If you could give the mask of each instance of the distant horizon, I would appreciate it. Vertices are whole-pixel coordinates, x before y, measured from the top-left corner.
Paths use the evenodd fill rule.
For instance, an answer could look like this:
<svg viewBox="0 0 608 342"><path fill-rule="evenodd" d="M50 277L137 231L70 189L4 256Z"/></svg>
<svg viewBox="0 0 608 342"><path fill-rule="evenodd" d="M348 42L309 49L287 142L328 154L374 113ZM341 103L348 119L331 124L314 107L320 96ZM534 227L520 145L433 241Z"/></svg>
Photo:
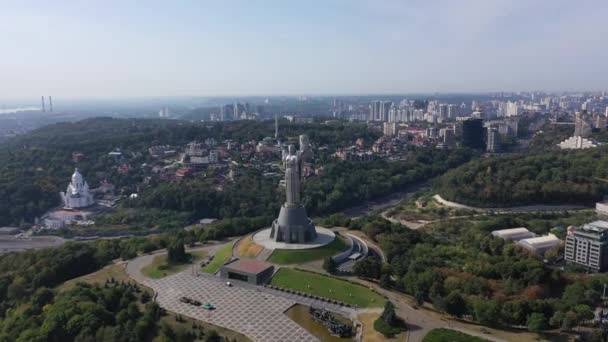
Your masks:
<svg viewBox="0 0 608 342"><path fill-rule="evenodd" d="M608 46L604 43L608 33L608 2L599 0L577 2L565 0L512 1L508 0L468 0L456 1L434 0L312 0L304 2L269 0L260 3L243 0L214 2L182 1L178 2L150 1L144 7L140 2L125 0L88 1L77 6L67 0L47 1L25 0L4 4L0 16L0 39L3 43L3 62L0 66L0 97L7 99L35 98L45 94L65 98L97 98L177 96L234 97L283 95L296 96L435 93L489 93L498 89L545 90L570 89L575 92L584 89L601 91L608 88Z"/></svg>
<svg viewBox="0 0 608 342"><path fill-rule="evenodd" d="M312 93L282 94L250 94L216 95L147 95L129 96L131 95L119 96L102 95L96 96L60 96L52 95L53 102L62 101L124 101L141 100L188 99L192 100L197 99L216 99L263 98L290 98L307 97L320 98L343 97L372 97L376 96L380 97L401 96L405 97L422 96L426 96L430 97L435 96L464 95L473 96L478 95L483 96L504 93L520 94L533 93L558 94L571 94L608 93L608 88L597 90L508 90L484 91L463 91L441 92L424 92L364 93ZM39 104L41 100L40 96L36 97L8 98L0 98L0 106L10 103L18 102ZM45 101L48 101L48 95L44 95Z"/></svg>

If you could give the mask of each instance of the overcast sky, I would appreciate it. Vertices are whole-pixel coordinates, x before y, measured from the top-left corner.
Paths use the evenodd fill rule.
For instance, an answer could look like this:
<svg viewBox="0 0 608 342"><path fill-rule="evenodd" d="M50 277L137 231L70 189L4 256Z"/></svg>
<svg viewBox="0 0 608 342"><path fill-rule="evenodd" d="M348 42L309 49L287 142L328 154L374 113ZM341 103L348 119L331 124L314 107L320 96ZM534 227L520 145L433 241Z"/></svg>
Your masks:
<svg viewBox="0 0 608 342"><path fill-rule="evenodd" d="M53 95L58 97L123 96L325 94L452 92L518 90L608 90L608 0L560 0L443 0L368 0L235 1L227 0L206 1L154 0L53 1L0 0L0 98L23 98Z"/></svg>

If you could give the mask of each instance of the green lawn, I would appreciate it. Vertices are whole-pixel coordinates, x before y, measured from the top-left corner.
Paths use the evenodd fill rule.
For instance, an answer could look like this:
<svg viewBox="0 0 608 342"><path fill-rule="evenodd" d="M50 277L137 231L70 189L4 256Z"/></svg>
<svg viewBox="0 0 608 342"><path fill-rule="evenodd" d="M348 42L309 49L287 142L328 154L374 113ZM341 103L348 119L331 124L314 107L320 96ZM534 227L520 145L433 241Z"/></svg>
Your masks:
<svg viewBox="0 0 608 342"><path fill-rule="evenodd" d="M423 342L489 342L488 340L474 336L469 335L458 331L442 328L432 330L424 337Z"/></svg>
<svg viewBox="0 0 608 342"><path fill-rule="evenodd" d="M232 253L232 249L234 245L238 239L235 239L226 245L220 248L216 253L213 259L209 264L202 268L202 271L213 274L217 272L224 263L231 257Z"/></svg>
<svg viewBox="0 0 608 342"><path fill-rule="evenodd" d="M384 307L385 299L379 294L366 287L336 278L315 273L287 268L281 268L274 276L271 281L272 285L295 290L310 294L364 307Z"/></svg>
<svg viewBox="0 0 608 342"><path fill-rule="evenodd" d="M317 260L337 254L347 249L347 246L344 238L338 236L329 244L321 247L305 250L275 250L268 260L269 262L282 265L289 264L299 264Z"/></svg>
<svg viewBox="0 0 608 342"><path fill-rule="evenodd" d="M191 263L199 260L206 255L206 251L197 251L195 252L189 252L192 256L192 262L182 263L168 263L166 254L162 255L155 256L150 264L143 267L141 271L145 276L149 278L156 279L162 278L175 273L182 271L193 264Z"/></svg>

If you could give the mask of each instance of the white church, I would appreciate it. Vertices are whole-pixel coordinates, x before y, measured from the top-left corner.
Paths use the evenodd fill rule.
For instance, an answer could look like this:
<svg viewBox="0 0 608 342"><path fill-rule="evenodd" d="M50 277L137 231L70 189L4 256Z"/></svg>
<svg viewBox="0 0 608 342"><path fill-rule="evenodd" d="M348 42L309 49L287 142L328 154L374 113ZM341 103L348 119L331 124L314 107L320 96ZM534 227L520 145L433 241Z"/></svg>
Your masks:
<svg viewBox="0 0 608 342"><path fill-rule="evenodd" d="M83 178L78 169L76 168L74 173L71 178L71 181L67 188L66 192L62 192L60 194L64 204L64 208L71 209L75 209L88 207L96 203L95 202L93 195L90 191L88 184Z"/></svg>

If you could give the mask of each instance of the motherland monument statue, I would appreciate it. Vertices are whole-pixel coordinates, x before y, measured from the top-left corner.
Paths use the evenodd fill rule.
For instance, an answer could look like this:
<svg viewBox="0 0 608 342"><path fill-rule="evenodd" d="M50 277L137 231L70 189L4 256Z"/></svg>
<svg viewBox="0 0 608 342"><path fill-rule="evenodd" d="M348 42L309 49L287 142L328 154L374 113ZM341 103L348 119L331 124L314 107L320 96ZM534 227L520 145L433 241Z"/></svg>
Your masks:
<svg viewBox="0 0 608 342"><path fill-rule="evenodd" d="M310 148L308 137L301 134L299 138L300 148L297 152L294 145L289 145L288 149L283 151L282 157L285 170L286 201L282 206L278 218L273 222L271 230L270 237L277 242L294 243L306 243L316 240L317 234L314 225L308 216L304 207L301 202L303 171L304 163L312 159L312 152Z"/></svg>

